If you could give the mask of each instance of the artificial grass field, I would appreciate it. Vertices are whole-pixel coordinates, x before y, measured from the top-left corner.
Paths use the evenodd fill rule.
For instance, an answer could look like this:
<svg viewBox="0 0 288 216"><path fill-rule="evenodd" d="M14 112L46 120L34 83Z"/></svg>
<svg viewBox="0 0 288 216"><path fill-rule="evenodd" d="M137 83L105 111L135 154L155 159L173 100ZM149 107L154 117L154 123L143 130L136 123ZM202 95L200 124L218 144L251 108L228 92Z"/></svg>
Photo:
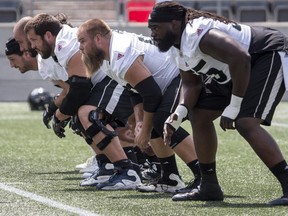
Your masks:
<svg viewBox="0 0 288 216"><path fill-rule="evenodd" d="M42 122L42 112L35 111L31 112L26 103L0 103L0 185L5 188L11 187L50 199L59 203L83 210L83 214L87 211L96 215L119 216L149 216L153 215L164 216L196 215L200 216L215 215L268 215L279 216L288 215L288 207L269 207L266 203L282 195L280 187L276 180L243 139L234 131L223 132L218 125L218 120L215 124L218 130L219 146L217 157L218 178L225 195L224 202L172 202L170 194L148 193L142 193L134 191L98 191L94 188L85 188L78 186L82 175L74 171L75 165L83 162L92 155L91 151L82 139L72 133L70 129L66 128L66 138L61 139L55 136L52 130L46 129ZM31 215L52 216L50 215L78 215L64 208L57 208L0 188L0 216ZM273 121L280 124L267 128L276 139L288 161L288 104L283 102L279 105ZM182 177L185 182L190 181L190 172L183 162L179 160L178 166ZM189 123L186 122L182 125L191 131Z"/></svg>

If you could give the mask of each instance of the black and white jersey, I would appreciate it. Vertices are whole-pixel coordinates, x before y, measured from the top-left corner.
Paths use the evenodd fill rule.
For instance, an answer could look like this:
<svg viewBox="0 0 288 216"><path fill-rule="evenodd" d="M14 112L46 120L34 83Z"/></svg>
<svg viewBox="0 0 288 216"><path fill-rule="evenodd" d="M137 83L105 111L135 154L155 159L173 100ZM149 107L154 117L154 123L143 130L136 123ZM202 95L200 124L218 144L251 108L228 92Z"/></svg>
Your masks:
<svg viewBox="0 0 288 216"><path fill-rule="evenodd" d="M106 74L113 79L123 86L127 86L127 82L124 78L126 73L137 57L143 55L144 58L143 63L148 69L163 93L167 88L170 84L173 79L179 75L179 70L175 64L169 60L169 56L165 53L161 53L158 49L153 43L150 37L146 37L132 33L124 32L113 31L110 43L110 57L109 61L104 61L102 67Z"/></svg>
<svg viewBox="0 0 288 216"><path fill-rule="evenodd" d="M229 71L228 65L224 63L217 60L210 56L205 54L200 50L199 45L200 41L205 34L211 29L218 29L224 32L230 36L240 44L244 49L248 51L251 41L251 29L249 26L245 25L230 23L226 24L222 22L216 20L200 17L201 18L194 19L188 22L184 31L182 35L181 41L180 50L175 47L171 47L169 51L171 56L171 60L173 60L181 70L186 71L192 70L196 74L205 74L212 77L218 82L223 84L229 82L231 78Z"/></svg>

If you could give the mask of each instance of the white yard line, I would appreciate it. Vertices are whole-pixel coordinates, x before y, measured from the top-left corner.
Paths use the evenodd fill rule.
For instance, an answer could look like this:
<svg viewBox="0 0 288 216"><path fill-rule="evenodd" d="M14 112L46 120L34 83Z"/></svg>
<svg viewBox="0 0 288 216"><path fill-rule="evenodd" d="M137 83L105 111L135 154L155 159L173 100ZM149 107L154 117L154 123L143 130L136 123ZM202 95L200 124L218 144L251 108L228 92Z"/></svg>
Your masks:
<svg viewBox="0 0 288 216"><path fill-rule="evenodd" d="M276 123L272 123L272 126L275 126L288 128L288 124L283 123L279 123L275 122Z"/></svg>
<svg viewBox="0 0 288 216"><path fill-rule="evenodd" d="M70 206L44 197L39 195L22 190L0 183L0 189L13 193L17 194L21 196L26 197L30 199L47 205L53 207L69 212L77 214L83 216L99 216L99 215L89 211L82 209Z"/></svg>

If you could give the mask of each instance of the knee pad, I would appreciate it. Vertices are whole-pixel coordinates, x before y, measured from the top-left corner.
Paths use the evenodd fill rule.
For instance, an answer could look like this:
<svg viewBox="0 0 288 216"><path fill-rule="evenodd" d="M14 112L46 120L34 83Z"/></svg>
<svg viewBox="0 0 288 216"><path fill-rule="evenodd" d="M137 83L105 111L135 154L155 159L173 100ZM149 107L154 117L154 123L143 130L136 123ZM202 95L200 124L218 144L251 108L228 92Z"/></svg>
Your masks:
<svg viewBox="0 0 288 216"><path fill-rule="evenodd" d="M99 112L101 112L101 110L99 109L94 110L90 111L88 118L89 120L92 124L86 131L87 137L92 140L94 136L101 132L105 134L105 138L102 139L97 145L97 146L101 151L105 149L110 143L112 139L116 136L117 136L117 132L115 131L111 131L106 127L107 123L105 120L99 118Z"/></svg>
<svg viewBox="0 0 288 216"><path fill-rule="evenodd" d="M160 135L155 131L154 127L151 133L151 139L154 139L162 137L164 135Z"/></svg>

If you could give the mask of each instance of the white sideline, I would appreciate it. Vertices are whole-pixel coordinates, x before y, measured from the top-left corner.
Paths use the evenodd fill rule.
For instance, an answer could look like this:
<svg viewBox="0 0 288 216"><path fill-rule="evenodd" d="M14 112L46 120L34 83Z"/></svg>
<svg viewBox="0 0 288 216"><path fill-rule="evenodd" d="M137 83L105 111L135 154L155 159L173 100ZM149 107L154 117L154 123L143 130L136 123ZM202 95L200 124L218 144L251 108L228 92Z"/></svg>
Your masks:
<svg viewBox="0 0 288 216"><path fill-rule="evenodd" d="M78 208L66 205L56 201L54 201L48 198L41 196L25 191L9 186L2 183L0 183L0 189L17 194L21 196L26 197L32 200L43 203L50 206L63 210L69 212L77 214L83 216L99 216L99 215L89 211L87 211L83 209Z"/></svg>
<svg viewBox="0 0 288 216"><path fill-rule="evenodd" d="M272 126L276 126L288 128L288 124L283 123L279 123L275 122L276 123L272 123Z"/></svg>

